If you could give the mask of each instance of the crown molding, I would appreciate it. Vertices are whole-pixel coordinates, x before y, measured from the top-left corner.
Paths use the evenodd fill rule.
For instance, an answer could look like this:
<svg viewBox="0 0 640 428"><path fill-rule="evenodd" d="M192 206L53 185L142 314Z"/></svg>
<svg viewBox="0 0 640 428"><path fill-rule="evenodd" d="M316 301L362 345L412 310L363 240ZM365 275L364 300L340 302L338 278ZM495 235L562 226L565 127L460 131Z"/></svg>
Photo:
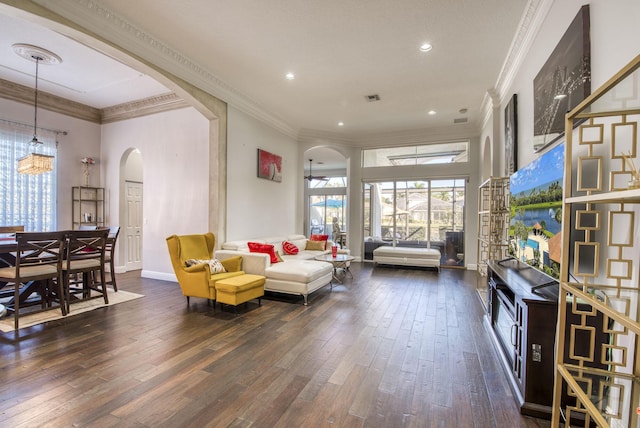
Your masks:
<svg viewBox="0 0 640 428"><path fill-rule="evenodd" d="M38 107L68 116L87 121L97 123L101 123L101 110L76 102L41 91L38 91ZM0 98L8 99L14 101L26 104L33 104L35 96L35 89L6 80L0 79Z"/></svg>
<svg viewBox="0 0 640 428"><path fill-rule="evenodd" d="M237 109L265 123L288 136L295 138L297 131L282 119L270 113L261 105L222 80L192 59L187 57L167 43L135 26L100 3L92 0L33 0L39 5L73 22L81 28L85 35L96 35L111 44L120 51L141 59L162 69L218 98Z"/></svg>
<svg viewBox="0 0 640 428"><path fill-rule="evenodd" d="M381 133L362 134L346 136L336 133L307 129L302 129L298 136L298 142L311 144L334 143L354 147L394 146L412 144L425 144L463 139L469 139L478 136L478 130L476 125L472 123L463 124L433 128L414 129Z"/></svg>
<svg viewBox="0 0 640 428"><path fill-rule="evenodd" d="M109 123L158 113L178 109L190 107L188 103L173 93L170 93L108 107L101 110L102 116L101 124Z"/></svg>
<svg viewBox="0 0 640 428"><path fill-rule="evenodd" d="M188 103L173 93L160 95L113 106L103 109L99 109L47 93L42 91L38 91L38 107L68 116L98 124L110 123L167 111L190 107ZM34 102L35 89L6 80L0 79L0 98L6 99L30 105Z"/></svg>
<svg viewBox="0 0 640 428"><path fill-rule="evenodd" d="M506 101L510 96L508 90L512 84L515 77L521 66L523 61L542 25L544 20L553 4L553 0L529 0L524 11L509 49L508 54L504 62L495 85L484 98L481 106L482 128L486 126L491 117L496 102L500 105Z"/></svg>

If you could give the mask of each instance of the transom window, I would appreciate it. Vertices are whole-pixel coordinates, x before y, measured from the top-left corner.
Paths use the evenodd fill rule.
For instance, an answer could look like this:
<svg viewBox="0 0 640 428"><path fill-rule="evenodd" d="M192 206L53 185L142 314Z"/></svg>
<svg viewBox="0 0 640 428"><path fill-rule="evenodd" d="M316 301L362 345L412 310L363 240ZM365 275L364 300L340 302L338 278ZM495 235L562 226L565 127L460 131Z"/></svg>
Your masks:
<svg viewBox="0 0 640 428"><path fill-rule="evenodd" d="M420 145L367 149L362 150L362 167L381 167L398 166L439 164L468 162L469 142L467 141L455 142L439 143Z"/></svg>
<svg viewBox="0 0 640 428"><path fill-rule="evenodd" d="M326 177L325 179L321 179L307 180L309 189L332 188L347 188L347 177Z"/></svg>

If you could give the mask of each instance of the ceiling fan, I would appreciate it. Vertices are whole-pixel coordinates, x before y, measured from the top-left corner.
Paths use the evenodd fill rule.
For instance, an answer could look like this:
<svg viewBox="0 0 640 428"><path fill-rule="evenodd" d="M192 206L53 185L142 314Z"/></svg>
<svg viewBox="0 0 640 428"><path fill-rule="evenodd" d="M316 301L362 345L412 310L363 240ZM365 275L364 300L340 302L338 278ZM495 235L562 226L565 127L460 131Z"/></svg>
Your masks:
<svg viewBox="0 0 640 428"><path fill-rule="evenodd" d="M310 166L309 169L309 175L304 177L306 179L310 181L315 180L319 180L326 181L329 179L325 177L327 176L314 176L312 173L312 159L309 159Z"/></svg>

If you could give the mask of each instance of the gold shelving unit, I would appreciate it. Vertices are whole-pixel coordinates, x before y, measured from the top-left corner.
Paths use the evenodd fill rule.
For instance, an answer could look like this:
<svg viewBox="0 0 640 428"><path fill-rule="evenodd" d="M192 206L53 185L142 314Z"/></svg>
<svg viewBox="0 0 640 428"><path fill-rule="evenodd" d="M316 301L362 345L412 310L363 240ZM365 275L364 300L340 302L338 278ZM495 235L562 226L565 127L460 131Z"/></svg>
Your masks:
<svg viewBox="0 0 640 428"><path fill-rule="evenodd" d="M633 165L640 166L640 151L638 147L638 125L640 121L640 55L566 116L565 170L563 212L563 243L556 348L556 366L552 426L557 427L561 424L584 427L594 426L619 428L640 426L640 350L638 338L640 330L640 189L633 188Z"/></svg>
<svg viewBox="0 0 640 428"><path fill-rule="evenodd" d="M508 247L509 207L509 177L491 177L479 186L478 207L478 226L477 255L478 259L477 268L477 290L486 310L487 306L487 262L491 260L501 260L507 257Z"/></svg>
<svg viewBox="0 0 640 428"><path fill-rule="evenodd" d="M83 226L104 226L104 188L100 187L72 187L72 228L77 229Z"/></svg>

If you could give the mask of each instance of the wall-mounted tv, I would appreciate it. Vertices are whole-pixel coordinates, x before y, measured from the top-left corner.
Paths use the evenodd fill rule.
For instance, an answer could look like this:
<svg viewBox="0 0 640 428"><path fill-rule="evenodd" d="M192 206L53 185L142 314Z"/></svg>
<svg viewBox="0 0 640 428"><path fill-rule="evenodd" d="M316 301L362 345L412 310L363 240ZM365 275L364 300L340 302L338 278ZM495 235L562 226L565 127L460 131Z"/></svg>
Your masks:
<svg viewBox="0 0 640 428"><path fill-rule="evenodd" d="M564 142L548 151L532 162L510 176L510 205L511 215L509 231L509 255L531 266L536 268L557 279L560 273L562 216L562 191L564 172Z"/></svg>

